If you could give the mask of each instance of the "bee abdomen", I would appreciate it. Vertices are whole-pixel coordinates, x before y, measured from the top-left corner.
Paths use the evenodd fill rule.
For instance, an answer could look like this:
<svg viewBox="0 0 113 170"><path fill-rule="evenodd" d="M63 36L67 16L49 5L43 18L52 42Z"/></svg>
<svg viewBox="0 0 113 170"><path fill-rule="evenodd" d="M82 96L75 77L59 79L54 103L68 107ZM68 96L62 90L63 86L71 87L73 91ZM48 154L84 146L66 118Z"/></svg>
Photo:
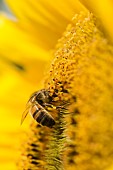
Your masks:
<svg viewBox="0 0 113 170"><path fill-rule="evenodd" d="M51 127L55 124L55 122L51 115L49 114L45 111L40 110L37 114L36 119L35 120L39 123L44 126Z"/></svg>
<svg viewBox="0 0 113 170"><path fill-rule="evenodd" d="M38 114L39 110L37 109L36 111L32 113L33 118L35 119L36 115Z"/></svg>
<svg viewBox="0 0 113 170"><path fill-rule="evenodd" d="M40 123L44 126L50 127L51 128L54 124L55 126L55 121L54 120L50 114L46 113L41 120L41 122Z"/></svg>
<svg viewBox="0 0 113 170"><path fill-rule="evenodd" d="M46 113L45 112L40 110L37 114L37 116L35 120L40 123L41 123L41 122L44 118L46 115Z"/></svg>
<svg viewBox="0 0 113 170"><path fill-rule="evenodd" d="M36 107L38 106L34 105L31 110L32 116L37 122L44 126L50 127L51 128L55 123L54 119L46 110L41 108L42 107Z"/></svg>

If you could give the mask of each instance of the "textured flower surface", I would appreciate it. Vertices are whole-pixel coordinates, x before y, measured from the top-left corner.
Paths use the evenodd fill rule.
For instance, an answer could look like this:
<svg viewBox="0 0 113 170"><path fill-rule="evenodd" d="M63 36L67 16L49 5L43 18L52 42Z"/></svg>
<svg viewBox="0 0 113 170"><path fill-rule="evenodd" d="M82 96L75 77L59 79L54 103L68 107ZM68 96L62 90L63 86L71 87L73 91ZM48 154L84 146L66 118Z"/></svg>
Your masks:
<svg viewBox="0 0 113 170"><path fill-rule="evenodd" d="M85 6L77 1L62 1L58 0L55 4L52 0L46 1L41 0L37 2L35 1L20 0L15 2L8 0L6 2L14 17L7 17L10 15L1 12L0 19L0 66L1 71L0 106L1 119L0 130L1 134L0 141L1 148L0 157L0 169L13 170L19 169L32 170L44 169L51 170L69 170L73 169L82 170L112 170L113 158L113 127L112 123L113 119L113 60L112 30L111 19L113 15L111 10L113 6L111 1L94 1L96 2L81 0ZM28 99L30 94L34 91L40 90L42 88L48 90L52 99L50 103L54 107L50 110L47 108L54 118L56 123L53 128L43 127L38 124L34 121L30 124L31 118L28 118L22 127L20 125L21 114L25 108L25 104ZM103 11L106 11L106 16Z"/></svg>

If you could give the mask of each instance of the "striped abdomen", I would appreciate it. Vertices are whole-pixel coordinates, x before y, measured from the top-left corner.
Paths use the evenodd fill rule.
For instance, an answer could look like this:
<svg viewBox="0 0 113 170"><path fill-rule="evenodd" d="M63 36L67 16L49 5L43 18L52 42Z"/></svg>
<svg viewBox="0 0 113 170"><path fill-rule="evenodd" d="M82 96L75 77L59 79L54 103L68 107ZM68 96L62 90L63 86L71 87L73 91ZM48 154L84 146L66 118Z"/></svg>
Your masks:
<svg viewBox="0 0 113 170"><path fill-rule="evenodd" d="M44 126L51 127L55 124L54 118L41 106L38 104L36 104L32 106L30 110L30 112L33 118L39 123Z"/></svg>

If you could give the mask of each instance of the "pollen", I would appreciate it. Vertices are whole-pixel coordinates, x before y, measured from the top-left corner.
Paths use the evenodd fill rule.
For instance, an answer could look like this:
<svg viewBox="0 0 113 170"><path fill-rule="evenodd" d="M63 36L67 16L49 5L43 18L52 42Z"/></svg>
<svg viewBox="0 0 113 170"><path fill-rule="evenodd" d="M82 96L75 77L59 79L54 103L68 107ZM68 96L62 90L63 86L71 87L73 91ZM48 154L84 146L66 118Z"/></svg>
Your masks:
<svg viewBox="0 0 113 170"><path fill-rule="evenodd" d="M54 111L50 113L55 119L55 126L51 129L47 129L47 127L41 127L37 125L31 125L31 132L28 136L28 143L25 145L22 157L24 166L26 169L55 170L57 169L62 170L99 170L108 169L111 167L113 160L113 46L106 35L100 30L97 24L98 22L97 18L91 13L81 13L73 16L72 22L68 26L55 48L53 52L54 57L45 78L44 89L48 89L54 110Z"/></svg>
<svg viewBox="0 0 113 170"><path fill-rule="evenodd" d="M105 35L99 30L96 17L91 13L83 14L85 13L81 13L74 16L71 24L67 28L61 39L59 40L54 53L54 58L51 65L50 70L47 75L45 82L45 88L49 89L51 94L56 102L60 105L63 101L67 101L70 103L68 108L69 112L64 121L67 121L65 126L67 139L66 148L63 153L64 157L63 161L65 169L71 170L76 168L78 170L102 170L111 166L113 158L113 143L112 145L113 137L113 82L113 47Z"/></svg>

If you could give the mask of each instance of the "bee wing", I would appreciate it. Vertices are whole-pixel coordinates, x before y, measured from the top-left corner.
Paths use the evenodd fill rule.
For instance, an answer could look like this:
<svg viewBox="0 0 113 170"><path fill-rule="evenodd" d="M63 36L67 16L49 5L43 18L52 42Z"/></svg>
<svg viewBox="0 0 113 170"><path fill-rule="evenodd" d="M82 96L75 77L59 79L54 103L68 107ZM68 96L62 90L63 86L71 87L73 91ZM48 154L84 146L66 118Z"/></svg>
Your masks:
<svg viewBox="0 0 113 170"><path fill-rule="evenodd" d="M30 105L28 105L22 115L21 122L21 126L26 117L29 111Z"/></svg>

